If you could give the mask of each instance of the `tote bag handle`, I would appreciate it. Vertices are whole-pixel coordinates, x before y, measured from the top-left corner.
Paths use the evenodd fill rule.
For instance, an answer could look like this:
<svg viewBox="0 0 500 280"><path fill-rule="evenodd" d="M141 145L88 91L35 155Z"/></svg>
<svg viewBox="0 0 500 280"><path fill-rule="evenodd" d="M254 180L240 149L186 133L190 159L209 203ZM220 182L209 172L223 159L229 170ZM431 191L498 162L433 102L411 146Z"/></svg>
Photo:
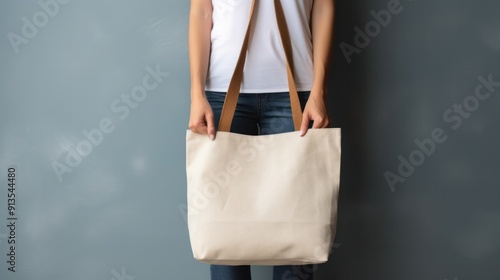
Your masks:
<svg viewBox="0 0 500 280"><path fill-rule="evenodd" d="M246 32L238 60L226 94L219 122L218 130L229 132L236 107L238 98L243 76L243 70L246 58L246 55L248 48L250 29L254 16L254 9L256 0L252 0L248 24ZM275 11L277 23L280 35L286 58L286 64L288 80L290 100L291 108L295 132L300 129L302 118L302 112L294 78L293 55L290 38L284 13L280 0L274 0Z"/></svg>

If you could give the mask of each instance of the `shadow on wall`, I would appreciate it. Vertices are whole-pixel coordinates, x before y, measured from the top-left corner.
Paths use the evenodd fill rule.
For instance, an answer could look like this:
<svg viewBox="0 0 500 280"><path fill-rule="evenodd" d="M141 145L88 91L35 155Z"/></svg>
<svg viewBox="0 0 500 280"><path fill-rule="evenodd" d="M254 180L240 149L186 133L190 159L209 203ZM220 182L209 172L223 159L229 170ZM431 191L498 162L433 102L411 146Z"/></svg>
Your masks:
<svg viewBox="0 0 500 280"><path fill-rule="evenodd" d="M369 192L368 188L369 184L366 180L369 170L366 156L367 142L367 97L369 90L364 82L368 75L365 56L353 53L348 58L339 46L343 41L351 44L356 33L352 28L360 23L360 10L358 1L336 1L335 38L334 37L333 55L330 68L328 91L328 108L333 127L342 127L342 156L340 194L338 206L338 214L337 231L334 248L328 263L319 266L315 279L370 279L358 277L369 277L368 272L363 273L355 267L362 265L369 256L360 256L360 252L376 252L382 249L377 247L377 243L367 238L365 234L369 234L369 221L362 218L359 206L365 202ZM376 265L376 259L372 259L372 265Z"/></svg>

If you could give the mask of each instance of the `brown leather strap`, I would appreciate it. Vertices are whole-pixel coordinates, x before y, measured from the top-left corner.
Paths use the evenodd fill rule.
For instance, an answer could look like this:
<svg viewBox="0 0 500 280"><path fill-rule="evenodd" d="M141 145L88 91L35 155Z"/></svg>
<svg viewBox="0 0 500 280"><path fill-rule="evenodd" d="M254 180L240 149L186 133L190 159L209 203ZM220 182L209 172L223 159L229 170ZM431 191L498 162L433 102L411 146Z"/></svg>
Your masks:
<svg viewBox="0 0 500 280"><path fill-rule="evenodd" d="M275 9L277 22L281 37L281 38L285 53L287 62L287 70L289 89L290 98L292 114L295 129L297 132L300 128L302 120L302 112L294 78L293 54L289 32L287 26L286 20L281 4L280 0L274 0Z"/></svg>
<svg viewBox="0 0 500 280"><path fill-rule="evenodd" d="M252 0L248 24L246 32L238 60L228 88L221 114L219 122L218 130L229 132L236 107L242 80L243 76L243 70L245 62L249 39L250 27L252 23L255 5L256 0ZM280 0L274 0L276 18L286 58L287 73L292 114L294 124L294 128L297 132L300 128L302 118L302 112L294 79L293 64L293 55L290 38L285 17Z"/></svg>

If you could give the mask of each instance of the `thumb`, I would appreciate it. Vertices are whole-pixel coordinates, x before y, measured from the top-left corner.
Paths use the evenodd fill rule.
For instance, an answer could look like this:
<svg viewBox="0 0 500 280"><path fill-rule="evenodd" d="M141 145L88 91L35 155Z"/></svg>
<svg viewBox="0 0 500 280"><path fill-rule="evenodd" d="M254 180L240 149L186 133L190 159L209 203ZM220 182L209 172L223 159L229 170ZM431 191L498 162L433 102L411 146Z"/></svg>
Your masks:
<svg viewBox="0 0 500 280"><path fill-rule="evenodd" d="M208 114L204 117L206 118L207 126L207 134L208 134L210 139L213 140L215 139L215 133L214 118L212 114Z"/></svg>
<svg viewBox="0 0 500 280"><path fill-rule="evenodd" d="M308 129L309 121L309 116L306 114L303 115L301 126L300 129L300 135L301 137L305 135Z"/></svg>

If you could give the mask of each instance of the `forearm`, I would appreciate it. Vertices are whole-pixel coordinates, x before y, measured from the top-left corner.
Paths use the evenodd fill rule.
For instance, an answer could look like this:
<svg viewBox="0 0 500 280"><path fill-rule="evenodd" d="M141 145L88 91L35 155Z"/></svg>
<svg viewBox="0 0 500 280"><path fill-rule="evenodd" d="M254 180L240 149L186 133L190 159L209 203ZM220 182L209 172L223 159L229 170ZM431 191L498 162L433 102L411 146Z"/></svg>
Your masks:
<svg viewBox="0 0 500 280"><path fill-rule="evenodd" d="M189 24L189 33L188 37L189 53L190 67L191 89L191 98L198 97L204 93L204 88L208 70L211 38L210 37L212 25L212 5L210 0L192 0L191 4Z"/></svg>
<svg viewBox="0 0 500 280"><path fill-rule="evenodd" d="M313 65L314 73L313 88L311 92L312 95L317 95L317 97L323 97L326 93L326 79L330 60L334 29L334 15L335 11L334 4L334 0L314 0L314 2L311 16L313 52Z"/></svg>

